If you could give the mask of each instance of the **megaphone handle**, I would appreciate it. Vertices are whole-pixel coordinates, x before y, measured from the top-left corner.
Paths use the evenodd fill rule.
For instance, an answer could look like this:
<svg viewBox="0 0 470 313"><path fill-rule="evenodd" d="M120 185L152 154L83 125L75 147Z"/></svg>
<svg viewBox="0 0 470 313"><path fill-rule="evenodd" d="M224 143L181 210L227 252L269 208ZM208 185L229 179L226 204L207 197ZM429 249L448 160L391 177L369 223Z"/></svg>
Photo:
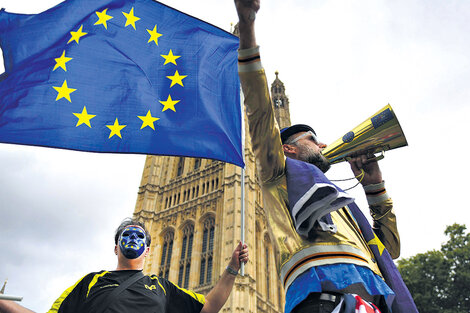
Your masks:
<svg viewBox="0 0 470 313"><path fill-rule="evenodd" d="M367 161L379 161L383 159L384 159L384 151L382 150L380 155L378 156L376 156L372 154L372 157L367 159Z"/></svg>
<svg viewBox="0 0 470 313"><path fill-rule="evenodd" d="M381 154L378 156L373 155L375 154L367 155L367 159L366 162L379 161L383 159L384 159L384 151L381 151ZM346 157L344 159L347 161L351 160L353 158L349 156Z"/></svg>

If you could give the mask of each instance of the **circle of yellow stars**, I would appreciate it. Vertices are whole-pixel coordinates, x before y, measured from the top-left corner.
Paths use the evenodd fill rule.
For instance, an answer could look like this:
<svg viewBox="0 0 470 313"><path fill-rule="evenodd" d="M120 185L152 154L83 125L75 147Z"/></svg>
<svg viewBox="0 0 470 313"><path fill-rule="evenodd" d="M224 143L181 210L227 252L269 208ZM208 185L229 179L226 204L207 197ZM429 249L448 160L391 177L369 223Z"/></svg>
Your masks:
<svg viewBox="0 0 470 313"><path fill-rule="evenodd" d="M63 98L72 103L71 94L78 89L69 87L65 78L61 86L52 86L55 91L57 91L56 102ZM83 125L92 128L91 120L97 115L89 114L85 105L80 113L72 113L78 119L76 127ZM108 8L95 12L98 19L93 25L98 27L101 25L107 30L109 21L115 17L107 14ZM141 129L148 127L155 131L155 127L154 123L161 118L153 116L149 109L145 115L137 116L142 122ZM66 50L64 50L60 56L54 59L56 63L52 71L55 71L60 68L67 73L67 63L74 59L66 56ZM136 23L141 19L135 15L133 6L129 12L122 12L126 20L124 27L131 26L136 32L137 28ZM128 125L120 124L117 117L116 117L113 125L105 125L110 130L109 139L116 135L116 136L122 139L121 131ZM79 44L81 38L89 34L83 31L83 24L75 31L70 31L70 38L66 44L74 43ZM158 100L163 105L162 112L169 110L176 112L175 105L182 100L172 99L170 93L166 100ZM176 69L174 75L166 76L171 81L170 88L176 85L184 86L183 81L188 75L181 75ZM163 66L170 64L178 65L176 61L182 56L174 55L171 48L168 53L159 55L164 59ZM164 34L158 33L156 24L152 29L146 29L149 35L148 44L154 44L158 46L158 39Z"/></svg>

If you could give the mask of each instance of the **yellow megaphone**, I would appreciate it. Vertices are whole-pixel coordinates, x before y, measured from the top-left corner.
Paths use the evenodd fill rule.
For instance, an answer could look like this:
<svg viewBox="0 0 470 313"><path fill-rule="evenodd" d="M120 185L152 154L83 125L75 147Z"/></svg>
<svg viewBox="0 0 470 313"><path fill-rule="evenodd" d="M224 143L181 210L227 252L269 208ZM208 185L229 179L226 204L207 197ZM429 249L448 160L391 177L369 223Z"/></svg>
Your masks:
<svg viewBox="0 0 470 313"><path fill-rule="evenodd" d="M341 138L326 147L321 153L333 164L345 161L347 157L362 154L368 154L379 160L383 158L384 151L407 146L407 141L394 112L390 105L390 103L371 117L347 133ZM373 156L376 153L382 153L377 157Z"/></svg>

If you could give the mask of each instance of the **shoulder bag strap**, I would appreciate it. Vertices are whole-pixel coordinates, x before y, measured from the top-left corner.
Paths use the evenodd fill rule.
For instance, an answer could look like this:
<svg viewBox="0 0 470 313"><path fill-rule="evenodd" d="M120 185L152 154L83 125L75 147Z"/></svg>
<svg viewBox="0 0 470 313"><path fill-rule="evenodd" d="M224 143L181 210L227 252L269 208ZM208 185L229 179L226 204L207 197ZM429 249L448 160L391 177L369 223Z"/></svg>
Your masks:
<svg viewBox="0 0 470 313"><path fill-rule="evenodd" d="M140 279L144 277L144 276L141 270L131 276L121 284L117 287L102 301L101 301L95 305L92 305L90 312L100 313L104 313L112 302L114 302L119 294L130 286L134 283Z"/></svg>

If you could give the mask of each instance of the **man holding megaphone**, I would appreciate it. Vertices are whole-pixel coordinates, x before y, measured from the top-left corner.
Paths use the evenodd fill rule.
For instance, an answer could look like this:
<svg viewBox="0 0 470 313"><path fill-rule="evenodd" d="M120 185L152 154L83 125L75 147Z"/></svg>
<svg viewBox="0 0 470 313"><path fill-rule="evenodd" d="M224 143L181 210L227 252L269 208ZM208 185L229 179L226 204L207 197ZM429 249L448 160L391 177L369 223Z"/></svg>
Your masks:
<svg viewBox="0 0 470 313"><path fill-rule="evenodd" d="M400 244L392 202L387 193L377 161L364 155L357 155L348 159L352 170L363 186L369 205L373 221L372 229L352 197L329 181L323 174L330 168L330 162L321 152L327 146L320 141L312 127L299 124L280 130L275 120L265 74L260 61L259 48L256 43L254 23L260 4L259 0L235 0L239 21L240 41L239 60L239 73L243 91L253 149L259 164L259 176L262 183L264 204L270 227L271 235L277 251L276 262L278 273L285 290L285 313L356 312L361 308L365 312L377 312L410 313L418 311L392 260L400 255Z"/></svg>

